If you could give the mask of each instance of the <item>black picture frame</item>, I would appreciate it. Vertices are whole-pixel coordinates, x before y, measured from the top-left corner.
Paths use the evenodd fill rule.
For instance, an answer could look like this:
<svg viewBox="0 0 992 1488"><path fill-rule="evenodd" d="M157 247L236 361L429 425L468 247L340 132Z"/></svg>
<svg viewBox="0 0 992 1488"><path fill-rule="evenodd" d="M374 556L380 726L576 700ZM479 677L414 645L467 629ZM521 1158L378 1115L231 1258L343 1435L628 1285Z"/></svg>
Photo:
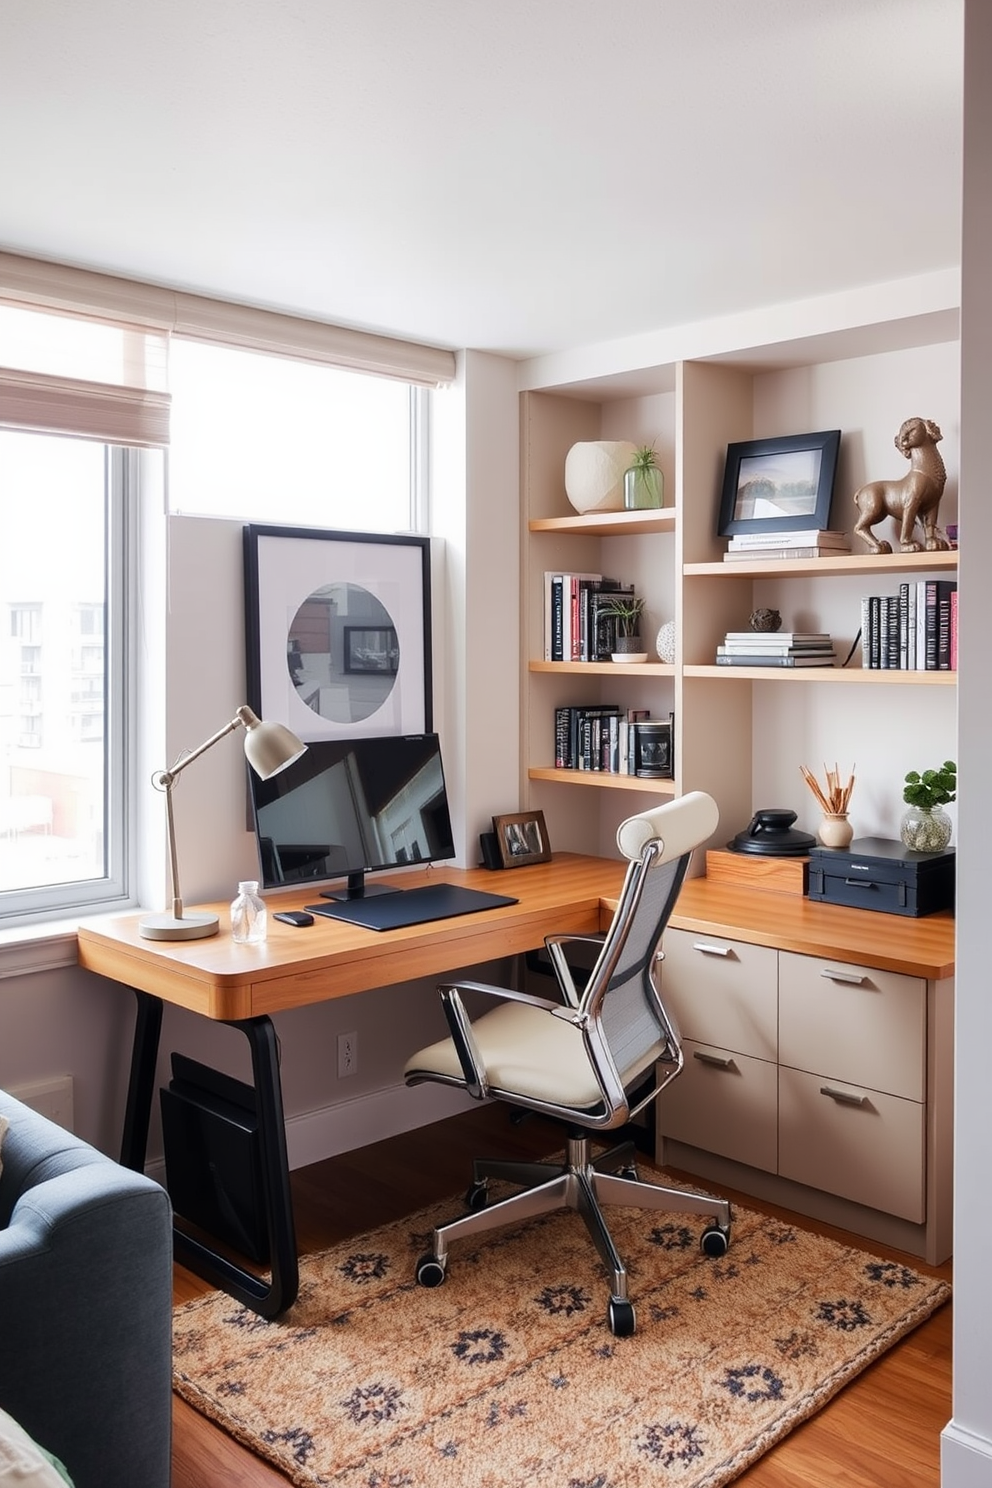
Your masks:
<svg viewBox="0 0 992 1488"><path fill-rule="evenodd" d="M395 627L380 627L346 624L343 629L344 641L344 671L346 675L357 675L373 673L395 674L398 669L398 641Z"/></svg>
<svg viewBox="0 0 992 1488"><path fill-rule="evenodd" d="M284 723L304 742L324 739L433 732L431 626L430 539L426 537L252 524L243 528L247 693L249 705L263 718ZM368 659L375 650L357 640L360 633L386 645L387 666L373 665Z"/></svg>
<svg viewBox="0 0 992 1488"><path fill-rule="evenodd" d="M502 868L509 869L549 861L552 855L543 812L539 810L493 816L493 827Z"/></svg>
<svg viewBox="0 0 992 1488"><path fill-rule="evenodd" d="M728 445L719 514L718 535L726 537L745 532L781 532L828 529L841 431L837 429L775 438L732 443Z"/></svg>

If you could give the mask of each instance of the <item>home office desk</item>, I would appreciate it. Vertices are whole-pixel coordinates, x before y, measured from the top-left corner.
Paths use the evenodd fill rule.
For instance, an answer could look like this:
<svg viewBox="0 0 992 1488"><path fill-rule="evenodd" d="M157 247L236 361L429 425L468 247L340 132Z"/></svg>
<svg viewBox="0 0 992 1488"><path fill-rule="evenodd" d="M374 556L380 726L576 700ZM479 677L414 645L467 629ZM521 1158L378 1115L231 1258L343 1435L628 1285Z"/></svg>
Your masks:
<svg viewBox="0 0 992 1488"><path fill-rule="evenodd" d="M250 1042L262 1159L262 1187L271 1261L269 1280L245 1269L201 1240L176 1229L176 1258L265 1317L275 1316L291 1305L297 1293L298 1269L277 1049L271 1014L404 981L450 973L479 963L539 948L548 933L595 934L609 925L626 868L623 862L556 852L551 862L503 872L435 870L394 875L398 887L445 881L513 895L518 904L379 934L328 919L298 930L271 919L271 912L312 903L315 891L301 886L269 898L269 939L261 946L236 946L229 937L227 904L213 905L224 928L218 936L191 942L154 942L140 938L136 914L79 926L79 964L133 990L138 1004L121 1158L125 1166L144 1168L163 1004L169 1002L240 1029ZM769 891L732 887L699 876L685 882L669 926L675 931L747 945L920 979L925 986L925 1223L900 1226L892 1241L921 1253L936 1263L950 1253L954 918L947 913L912 919L818 903ZM738 1171L704 1163L695 1149L681 1166L741 1188ZM752 1129L751 1112L727 1113L723 1133ZM779 1196L799 1210L808 1188ZM834 1219L856 1230L860 1221L846 1209ZM839 1002L844 993L835 980L823 984ZM722 1046L731 1034L712 1032L705 1039ZM695 1141L703 1124L694 1109L690 1118ZM693 1019L677 1010L687 1032ZM838 1145L830 1134L823 1145L828 1151Z"/></svg>
<svg viewBox="0 0 992 1488"><path fill-rule="evenodd" d="M175 1258L265 1317L274 1317L293 1304L298 1289L298 1266L276 1041L272 1014L418 978L435 977L484 962L539 948L549 933L595 934L609 923L626 865L622 862L557 852L550 862L507 871L431 869L390 876L399 888L444 881L514 896L517 904L381 933L316 916L314 926L298 929L271 919L278 909L298 909L315 900L316 888L302 885L270 897L268 940L260 946L238 945L230 939L228 904L210 905L220 914L222 930L218 936L185 942L149 941L138 934L138 914L81 924L78 931L78 964L134 991L137 1010L121 1156L122 1164L141 1171L144 1166L164 1003L171 1003L242 1030L250 1043L262 1164L262 1196L271 1257L269 1280L249 1271L199 1238L175 1229Z"/></svg>

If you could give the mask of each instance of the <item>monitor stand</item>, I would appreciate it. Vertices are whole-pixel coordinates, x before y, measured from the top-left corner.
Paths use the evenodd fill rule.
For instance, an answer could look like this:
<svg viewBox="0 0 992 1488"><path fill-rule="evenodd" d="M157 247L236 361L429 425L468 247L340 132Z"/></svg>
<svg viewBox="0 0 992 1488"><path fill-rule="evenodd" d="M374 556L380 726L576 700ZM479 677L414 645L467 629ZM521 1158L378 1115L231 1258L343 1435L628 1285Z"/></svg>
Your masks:
<svg viewBox="0 0 992 1488"><path fill-rule="evenodd" d="M366 899L373 896L400 893L399 887L384 883L367 883L363 869L348 874L346 884L343 888L320 890L320 897L339 902L346 902Z"/></svg>

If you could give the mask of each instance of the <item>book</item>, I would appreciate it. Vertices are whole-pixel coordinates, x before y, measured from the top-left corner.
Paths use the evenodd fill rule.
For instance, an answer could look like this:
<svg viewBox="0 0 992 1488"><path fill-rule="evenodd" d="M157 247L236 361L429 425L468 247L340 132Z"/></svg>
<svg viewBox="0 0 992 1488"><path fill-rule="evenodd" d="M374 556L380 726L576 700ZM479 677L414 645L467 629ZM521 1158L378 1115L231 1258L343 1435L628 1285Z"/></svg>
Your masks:
<svg viewBox="0 0 992 1488"><path fill-rule="evenodd" d="M767 632L731 631L726 633L724 643L728 645L741 642L747 642L753 647L769 645L818 644L832 644L830 633Z"/></svg>
<svg viewBox="0 0 992 1488"><path fill-rule="evenodd" d="M835 662L834 652L827 653L805 654L791 654L757 653L750 655L743 653L730 654L718 652L716 659L717 665L749 667L768 666L788 667L833 666Z"/></svg>
<svg viewBox="0 0 992 1488"><path fill-rule="evenodd" d="M838 531L813 529L804 529L795 531L762 529L763 530L734 534L729 538L729 548L733 550L754 547L777 547L790 548L810 546L849 549L849 538L847 533Z"/></svg>
<svg viewBox="0 0 992 1488"><path fill-rule="evenodd" d="M802 547L752 547L744 549L729 550L723 554L724 561L735 561L748 560L753 561L768 560L809 559L833 556L839 556L843 550L836 548L829 548L814 546Z"/></svg>
<svg viewBox="0 0 992 1488"><path fill-rule="evenodd" d="M951 652L950 638L951 634L951 596L957 589L956 581L937 581L937 670L951 670L950 656Z"/></svg>

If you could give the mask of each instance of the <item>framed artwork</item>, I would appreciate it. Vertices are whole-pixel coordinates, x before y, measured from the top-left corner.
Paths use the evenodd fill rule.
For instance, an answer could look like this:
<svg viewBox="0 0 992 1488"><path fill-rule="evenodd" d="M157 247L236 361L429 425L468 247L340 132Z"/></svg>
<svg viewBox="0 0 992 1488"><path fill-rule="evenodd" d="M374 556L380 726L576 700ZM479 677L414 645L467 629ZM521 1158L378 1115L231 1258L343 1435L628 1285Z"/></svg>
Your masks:
<svg viewBox="0 0 992 1488"><path fill-rule="evenodd" d="M259 716L286 724L303 740L431 732L433 728L430 611L430 551L428 538L258 525L244 527L245 597L248 701Z"/></svg>
<svg viewBox="0 0 992 1488"><path fill-rule="evenodd" d="M728 444L720 508L718 535L729 536L743 532L766 531L827 530L840 440L840 429L807 434Z"/></svg>
<svg viewBox="0 0 992 1488"><path fill-rule="evenodd" d="M501 865L504 869L518 867L551 860L551 851L543 811L493 816L493 829L496 836Z"/></svg>

